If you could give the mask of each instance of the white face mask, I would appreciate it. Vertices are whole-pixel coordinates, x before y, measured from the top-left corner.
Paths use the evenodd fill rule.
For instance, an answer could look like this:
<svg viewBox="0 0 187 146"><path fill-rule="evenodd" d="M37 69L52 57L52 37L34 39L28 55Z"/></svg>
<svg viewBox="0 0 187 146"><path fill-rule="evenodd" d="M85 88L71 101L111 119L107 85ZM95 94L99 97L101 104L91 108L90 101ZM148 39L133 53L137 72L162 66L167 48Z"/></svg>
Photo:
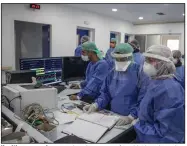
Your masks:
<svg viewBox="0 0 187 146"><path fill-rule="evenodd" d="M132 61L123 62L119 62L115 61L115 70L118 71L126 71L131 62Z"/></svg>
<svg viewBox="0 0 187 146"><path fill-rule="evenodd" d="M143 66L143 70L148 76L153 77L151 76L156 76L157 72L156 68L152 65L148 63L145 62Z"/></svg>
<svg viewBox="0 0 187 146"><path fill-rule="evenodd" d="M173 59L173 63L176 64L177 64L178 60L177 59Z"/></svg>
<svg viewBox="0 0 187 146"><path fill-rule="evenodd" d="M88 56L81 55L82 60L85 61L89 61L89 60Z"/></svg>

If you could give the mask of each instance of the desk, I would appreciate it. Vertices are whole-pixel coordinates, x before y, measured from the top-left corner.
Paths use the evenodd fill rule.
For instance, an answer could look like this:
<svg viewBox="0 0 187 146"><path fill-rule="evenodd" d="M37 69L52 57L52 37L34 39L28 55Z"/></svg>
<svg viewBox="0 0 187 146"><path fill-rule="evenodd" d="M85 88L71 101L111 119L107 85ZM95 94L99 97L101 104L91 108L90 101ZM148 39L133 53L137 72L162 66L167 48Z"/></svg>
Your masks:
<svg viewBox="0 0 187 146"><path fill-rule="evenodd" d="M127 142L131 143L129 142L135 139L135 137L134 130L132 126L128 126L126 130L121 129L113 128L104 135L98 142L99 143L109 143L118 142L122 141L120 139L124 140L123 141L123 142ZM75 94L77 93L81 90L79 89L65 89L65 90L58 94L59 101L58 102L58 108L61 109L61 105L64 103L73 103L78 104L82 101L73 101L69 100L68 96L66 95ZM57 127L57 137L56 141L57 140L66 136L65 134L61 133L62 129L66 128L69 125L67 124L63 125L61 125ZM131 137L129 137L128 133L130 132ZM126 134L126 138L125 136Z"/></svg>
<svg viewBox="0 0 187 146"><path fill-rule="evenodd" d="M56 128L57 128L57 134L52 141L48 139L35 129L23 121L16 118L14 113L13 113L5 107L2 104L2 112L7 116L14 122L18 125L21 124L23 124L22 129L23 127L23 130L27 131L28 134L35 139L40 143L42 143L46 142L50 143L53 141L55 141L62 138L66 136L66 134L62 133L63 129L67 127L69 125L67 124L58 125ZM99 143L129 143L133 140L134 140L136 135L132 132L134 132L133 127L128 126L126 130L113 128L104 135L98 142ZM59 94L58 95L58 109L55 110L61 109L61 105L64 103L68 103L72 102L78 104L82 101L76 100L78 101L71 101L67 95L74 94L80 92L80 89L69 89L67 88ZM133 133L129 135L129 133Z"/></svg>
<svg viewBox="0 0 187 146"><path fill-rule="evenodd" d="M18 125L22 125L22 127L21 128L28 133L28 135L32 137L39 143L52 143L52 141L51 141L35 129L25 122L19 119L19 117L16 118L15 114L8 109L3 105L2 106L2 110L1 112L12 121L18 126Z"/></svg>

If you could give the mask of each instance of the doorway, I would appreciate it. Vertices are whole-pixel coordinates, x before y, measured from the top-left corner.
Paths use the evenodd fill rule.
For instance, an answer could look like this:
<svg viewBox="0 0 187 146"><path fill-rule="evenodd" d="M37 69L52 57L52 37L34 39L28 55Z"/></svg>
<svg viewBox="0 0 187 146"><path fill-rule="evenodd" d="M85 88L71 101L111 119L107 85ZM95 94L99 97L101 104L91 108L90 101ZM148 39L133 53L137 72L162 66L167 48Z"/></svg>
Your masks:
<svg viewBox="0 0 187 146"><path fill-rule="evenodd" d="M76 33L77 37L77 41L76 42L77 46L81 45L81 38L84 36L88 36L89 37L91 42L94 42L95 40L95 29L82 27L77 27L77 32Z"/></svg>
<svg viewBox="0 0 187 146"><path fill-rule="evenodd" d="M110 34L110 41L112 37L113 38L117 38L116 39L117 43L116 41L117 44L121 42L121 34L122 33L118 32L111 31Z"/></svg>
<svg viewBox="0 0 187 146"><path fill-rule="evenodd" d="M15 43L16 69L19 69L19 62L20 58L29 58L46 57L50 57L50 50L51 42L50 44L51 36L50 34L51 30L51 25L47 24L34 23L30 22L18 21L15 20L14 22L15 38Z"/></svg>

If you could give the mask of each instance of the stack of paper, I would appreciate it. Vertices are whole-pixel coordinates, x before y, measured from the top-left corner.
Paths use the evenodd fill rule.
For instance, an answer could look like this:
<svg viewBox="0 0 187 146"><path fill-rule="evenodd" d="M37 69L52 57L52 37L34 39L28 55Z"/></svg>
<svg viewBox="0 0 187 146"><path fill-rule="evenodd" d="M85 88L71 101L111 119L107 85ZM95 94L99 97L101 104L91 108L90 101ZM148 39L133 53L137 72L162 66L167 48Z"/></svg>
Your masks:
<svg viewBox="0 0 187 146"><path fill-rule="evenodd" d="M85 113L78 117L80 119L93 123L106 127L109 129L111 129L116 123L119 119L119 117L117 116L112 116L106 115L99 113L95 113L87 114Z"/></svg>
<svg viewBox="0 0 187 146"><path fill-rule="evenodd" d="M78 119L77 120L73 122L73 123L63 130L63 132L64 132L71 135L72 134L78 137L86 140L92 142L96 143L104 134L108 129L108 128L101 126L97 124L95 124L85 121Z"/></svg>
<svg viewBox="0 0 187 146"><path fill-rule="evenodd" d="M119 118L120 117L114 116L110 116L99 113L94 113L90 114L83 114L76 119L73 123L63 130L63 132L70 134L72 134L76 136L86 140L92 142L96 143L105 133L105 132L113 127Z"/></svg>

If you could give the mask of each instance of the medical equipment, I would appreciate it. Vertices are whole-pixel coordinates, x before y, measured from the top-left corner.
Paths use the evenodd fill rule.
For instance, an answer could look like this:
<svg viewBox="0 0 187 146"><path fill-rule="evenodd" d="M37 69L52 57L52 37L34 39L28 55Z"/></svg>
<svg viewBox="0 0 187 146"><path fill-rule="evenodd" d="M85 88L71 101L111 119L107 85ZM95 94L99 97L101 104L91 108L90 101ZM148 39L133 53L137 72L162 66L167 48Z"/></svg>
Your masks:
<svg viewBox="0 0 187 146"><path fill-rule="evenodd" d="M53 109L57 107L57 90L54 88L49 87L47 86L43 86L39 88L34 88L34 84L30 83L28 85L28 83L26 84L8 84L8 85L3 87L3 95L7 97L8 98L10 102L10 106L14 109L14 113L19 116L21 116L21 113L24 108L28 105L33 103L37 103L41 105L44 108Z"/></svg>

